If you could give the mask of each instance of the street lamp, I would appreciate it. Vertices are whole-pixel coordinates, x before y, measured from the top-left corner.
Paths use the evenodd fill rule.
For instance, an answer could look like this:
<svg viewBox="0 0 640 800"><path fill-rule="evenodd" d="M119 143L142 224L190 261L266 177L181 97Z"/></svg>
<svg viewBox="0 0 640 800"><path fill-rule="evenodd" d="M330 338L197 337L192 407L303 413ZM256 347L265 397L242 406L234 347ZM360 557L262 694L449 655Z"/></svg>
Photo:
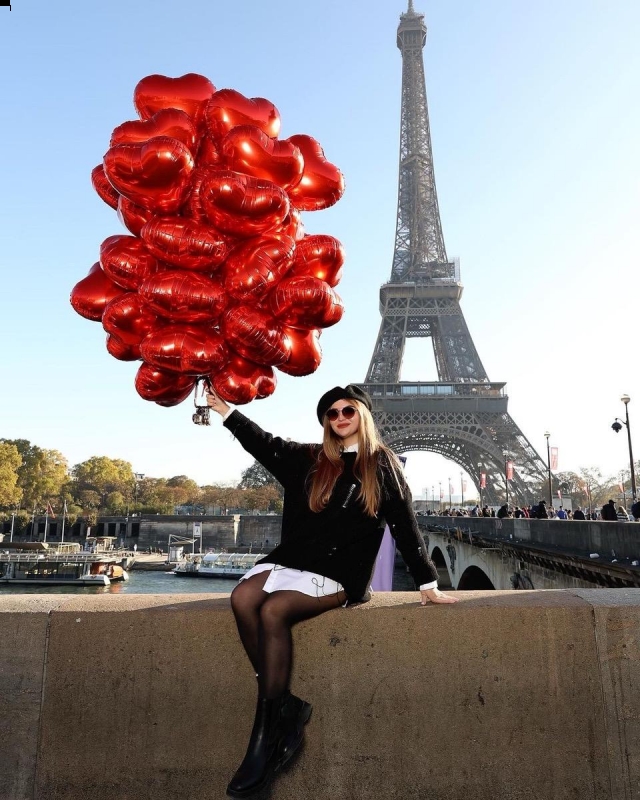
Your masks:
<svg viewBox="0 0 640 800"><path fill-rule="evenodd" d="M630 472L632 496L633 503L637 498L637 492L635 476L633 456L628 407L631 398L625 394L620 398L625 406L626 421L616 418L611 427L617 434L621 429L623 424L626 425L628 438L628 442L630 465Z"/></svg>
<svg viewBox="0 0 640 800"><path fill-rule="evenodd" d="M509 490L508 467L508 459L509 453L505 449L503 452L504 462L505 476L506 498L506 502L507 510L508 512L509 500Z"/></svg>
<svg viewBox="0 0 640 800"><path fill-rule="evenodd" d="M141 473L134 473L134 509L137 505L137 504L138 481L144 480L145 474Z"/></svg>
<svg viewBox="0 0 640 800"><path fill-rule="evenodd" d="M547 445L547 468L548 480L549 502L549 508L553 508L552 485L551 475L550 456L550 452L549 439L551 434L548 431L544 433Z"/></svg>
<svg viewBox="0 0 640 800"><path fill-rule="evenodd" d="M463 510L464 506L464 486L463 473L461 470L460 474L461 482L461 507Z"/></svg>
<svg viewBox="0 0 640 800"><path fill-rule="evenodd" d="M453 508L452 507L452 490L451 477L448 478L449 494L449 509Z"/></svg>
<svg viewBox="0 0 640 800"><path fill-rule="evenodd" d="M439 511L441 514L442 510L442 498L443 500L442 486L441 481L439 481Z"/></svg>
<svg viewBox="0 0 640 800"><path fill-rule="evenodd" d="M478 469L479 483L479 488L480 506L481 510L483 508L482 485L482 468L483 466L480 460L477 465Z"/></svg>

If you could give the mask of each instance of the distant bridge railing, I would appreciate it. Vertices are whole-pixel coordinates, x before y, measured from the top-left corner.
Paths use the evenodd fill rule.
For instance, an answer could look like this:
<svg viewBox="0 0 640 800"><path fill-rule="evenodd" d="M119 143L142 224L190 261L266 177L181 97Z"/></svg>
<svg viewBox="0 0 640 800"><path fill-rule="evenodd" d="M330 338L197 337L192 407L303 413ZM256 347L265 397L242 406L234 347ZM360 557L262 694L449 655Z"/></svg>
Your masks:
<svg viewBox="0 0 640 800"><path fill-rule="evenodd" d="M581 521L571 520L505 519L474 517L418 516L419 525L424 532L459 534L471 543L478 539L488 540L502 544L546 550L551 556L584 559L596 565L622 568L629 574L636 575L640 586L640 523L624 522Z"/></svg>

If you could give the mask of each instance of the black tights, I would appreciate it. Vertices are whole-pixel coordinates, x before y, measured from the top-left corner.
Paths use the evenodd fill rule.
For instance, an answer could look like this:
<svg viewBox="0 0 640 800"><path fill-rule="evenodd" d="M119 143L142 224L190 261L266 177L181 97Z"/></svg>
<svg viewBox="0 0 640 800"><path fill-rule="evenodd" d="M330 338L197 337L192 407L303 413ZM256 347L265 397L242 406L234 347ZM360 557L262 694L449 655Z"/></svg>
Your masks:
<svg viewBox="0 0 640 800"><path fill-rule="evenodd" d="M285 590L268 593L262 589L270 573L266 570L240 582L231 594L231 603L241 641L258 677L259 694L266 698L275 698L288 689L292 663L292 642L291 629L294 624L314 617L344 604L346 597L345 592L319 597L312 597L297 591Z"/></svg>

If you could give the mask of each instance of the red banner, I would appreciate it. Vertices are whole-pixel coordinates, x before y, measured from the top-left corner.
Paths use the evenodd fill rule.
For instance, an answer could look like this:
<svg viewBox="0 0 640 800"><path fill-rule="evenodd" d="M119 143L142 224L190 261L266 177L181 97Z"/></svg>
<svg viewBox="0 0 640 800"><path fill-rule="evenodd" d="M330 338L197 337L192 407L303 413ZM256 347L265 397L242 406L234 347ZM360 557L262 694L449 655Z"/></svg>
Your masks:
<svg viewBox="0 0 640 800"><path fill-rule="evenodd" d="M550 447L550 468L553 472L558 469L558 447Z"/></svg>
<svg viewBox="0 0 640 800"><path fill-rule="evenodd" d="M512 461L507 461L506 464L506 476L508 480L512 480L513 478L513 466L514 466Z"/></svg>
<svg viewBox="0 0 640 800"><path fill-rule="evenodd" d="M480 488L485 490L486 486L486 472L485 474L484 472L480 474Z"/></svg>

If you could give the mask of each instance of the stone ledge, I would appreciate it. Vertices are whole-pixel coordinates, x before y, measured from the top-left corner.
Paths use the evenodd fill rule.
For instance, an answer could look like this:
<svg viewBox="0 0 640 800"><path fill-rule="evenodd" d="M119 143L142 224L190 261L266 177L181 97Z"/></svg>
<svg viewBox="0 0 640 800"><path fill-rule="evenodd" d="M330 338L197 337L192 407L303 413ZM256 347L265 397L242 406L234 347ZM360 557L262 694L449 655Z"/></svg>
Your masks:
<svg viewBox="0 0 640 800"><path fill-rule="evenodd" d="M376 594L369 604L330 613L297 627L294 691L315 704L306 744L296 763L274 784L270 798L305 800L321 796L347 800L464 800L489 800L582 798L640 800L640 589L460 592L456 606L418 606L413 593ZM0 737L0 798L10 800L92 800L102 791L112 800L218 800L243 754L251 724L256 682L238 642L227 595L55 595L0 596Z"/></svg>

